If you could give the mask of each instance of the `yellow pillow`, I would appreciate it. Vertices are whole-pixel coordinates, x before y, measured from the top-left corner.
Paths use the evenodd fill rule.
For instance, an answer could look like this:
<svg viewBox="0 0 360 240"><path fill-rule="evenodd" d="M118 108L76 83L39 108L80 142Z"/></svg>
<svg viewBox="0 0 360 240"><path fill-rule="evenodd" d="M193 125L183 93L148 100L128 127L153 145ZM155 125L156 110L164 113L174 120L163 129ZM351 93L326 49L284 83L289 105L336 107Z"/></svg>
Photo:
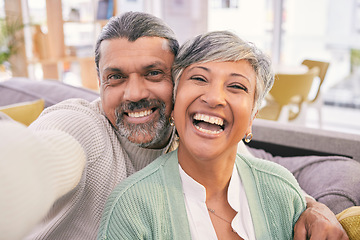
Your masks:
<svg viewBox="0 0 360 240"><path fill-rule="evenodd" d="M28 102L19 103L0 107L0 111L6 114L13 119L27 126L31 124L40 114L44 109L44 101L43 99L39 99L39 100Z"/></svg>
<svg viewBox="0 0 360 240"><path fill-rule="evenodd" d="M354 206L349 208L348 208L336 215L336 216L338 220L341 224L346 232L350 240L359 240L360 238L360 206Z"/></svg>

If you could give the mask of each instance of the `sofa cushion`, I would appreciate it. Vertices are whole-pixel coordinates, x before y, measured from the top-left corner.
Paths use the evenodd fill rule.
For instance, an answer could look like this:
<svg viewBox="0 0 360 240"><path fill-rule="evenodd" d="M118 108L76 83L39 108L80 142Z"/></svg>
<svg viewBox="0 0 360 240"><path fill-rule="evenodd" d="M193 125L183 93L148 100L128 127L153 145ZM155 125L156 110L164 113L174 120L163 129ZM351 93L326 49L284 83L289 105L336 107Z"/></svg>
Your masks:
<svg viewBox="0 0 360 240"><path fill-rule="evenodd" d="M323 203L328 207L336 214L352 206L360 205L360 174L360 163L350 158L339 156L310 156L286 157L274 156L267 152L261 149L249 148L250 152L257 157L275 162L287 168L295 177L299 183L300 187L308 194L313 197L318 201Z"/></svg>
<svg viewBox="0 0 360 240"><path fill-rule="evenodd" d="M88 89L73 86L54 80L43 80L39 81L31 80L27 78L11 78L11 79L0 83L0 106L3 106L21 102L32 101L39 99L44 99L45 103L45 108L52 105L64 100L71 98L82 98L89 101L92 101L99 97L99 93Z"/></svg>
<svg viewBox="0 0 360 240"><path fill-rule="evenodd" d="M10 117L14 120L19 122L27 126L31 124L40 114L43 111L44 107L44 102L43 98L38 100L29 102L18 103L6 106L4 106L0 107L0 111L4 113Z"/></svg>
<svg viewBox="0 0 360 240"><path fill-rule="evenodd" d="M338 220L341 224L346 232L349 238L349 240L356 240L360 239L360 206L354 206L347 209L336 215L336 216Z"/></svg>

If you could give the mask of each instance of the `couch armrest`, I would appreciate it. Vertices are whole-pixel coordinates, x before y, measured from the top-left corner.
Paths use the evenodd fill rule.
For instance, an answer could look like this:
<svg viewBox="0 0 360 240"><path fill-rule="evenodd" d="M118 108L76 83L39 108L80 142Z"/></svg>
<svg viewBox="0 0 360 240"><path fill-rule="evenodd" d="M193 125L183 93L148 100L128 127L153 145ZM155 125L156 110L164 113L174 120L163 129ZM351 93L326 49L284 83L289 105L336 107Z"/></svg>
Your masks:
<svg viewBox="0 0 360 240"><path fill-rule="evenodd" d="M260 119L255 119L253 123L253 140L255 144L249 146L255 147L256 143L262 143L259 148L263 148L271 153L276 155L276 148L274 151L274 144L281 148L278 151L280 156L285 156L306 155L310 153L317 155L338 155L350 157L360 162L360 153L359 149L360 141L360 135L318 129L308 128L303 126ZM273 147L266 148L266 145ZM305 154L296 154L302 152Z"/></svg>

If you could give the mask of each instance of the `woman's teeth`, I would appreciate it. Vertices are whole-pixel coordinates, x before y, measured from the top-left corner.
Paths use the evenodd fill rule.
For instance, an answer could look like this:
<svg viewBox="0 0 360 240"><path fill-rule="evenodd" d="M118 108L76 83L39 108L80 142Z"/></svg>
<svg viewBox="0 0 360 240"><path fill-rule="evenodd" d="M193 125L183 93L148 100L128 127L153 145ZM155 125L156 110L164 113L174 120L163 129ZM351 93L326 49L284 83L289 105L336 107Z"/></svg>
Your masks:
<svg viewBox="0 0 360 240"><path fill-rule="evenodd" d="M196 125L194 126L200 131L204 133L211 134L218 134L224 131L222 130L224 129L222 129L215 131L210 130L206 129L204 129Z"/></svg>
<svg viewBox="0 0 360 240"><path fill-rule="evenodd" d="M224 123L223 119L216 117L203 114L195 114L193 118L194 120L194 126L200 131L204 133L211 134L218 134L224 131Z"/></svg>
<svg viewBox="0 0 360 240"><path fill-rule="evenodd" d="M223 125L223 119L217 117L201 114L195 114L193 118L196 120L201 121L207 122L208 123L215 124L221 126Z"/></svg>

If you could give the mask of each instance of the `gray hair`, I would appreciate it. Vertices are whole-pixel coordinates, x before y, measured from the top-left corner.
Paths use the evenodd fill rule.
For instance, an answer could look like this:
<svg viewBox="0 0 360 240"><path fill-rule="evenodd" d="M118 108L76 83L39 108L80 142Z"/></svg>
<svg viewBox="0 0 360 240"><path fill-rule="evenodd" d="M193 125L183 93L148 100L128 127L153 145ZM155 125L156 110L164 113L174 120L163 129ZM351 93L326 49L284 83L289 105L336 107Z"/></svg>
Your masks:
<svg viewBox="0 0 360 240"><path fill-rule="evenodd" d="M252 116L254 116L261 105L265 96L270 90L274 81L274 75L271 66L271 62L269 58L253 44L245 41L229 31L215 31L200 35L188 41L181 46L174 62L172 75L175 82L174 93L173 95L175 100L175 98L179 80L185 68L195 63L216 62L234 61L245 60L249 62L254 70L256 75L256 84L254 104Z"/></svg>
<svg viewBox="0 0 360 240"><path fill-rule="evenodd" d="M121 38L125 38L132 43L141 37L158 37L163 38L168 40L169 47L171 52L176 56L179 48L179 44L176 38L174 33L169 26L164 23L161 19L154 16L150 14L141 12L127 12L123 14L111 18L108 22L103 28L97 40L95 48L95 60L97 72L99 76L100 49L101 43L104 40L114 39Z"/></svg>

